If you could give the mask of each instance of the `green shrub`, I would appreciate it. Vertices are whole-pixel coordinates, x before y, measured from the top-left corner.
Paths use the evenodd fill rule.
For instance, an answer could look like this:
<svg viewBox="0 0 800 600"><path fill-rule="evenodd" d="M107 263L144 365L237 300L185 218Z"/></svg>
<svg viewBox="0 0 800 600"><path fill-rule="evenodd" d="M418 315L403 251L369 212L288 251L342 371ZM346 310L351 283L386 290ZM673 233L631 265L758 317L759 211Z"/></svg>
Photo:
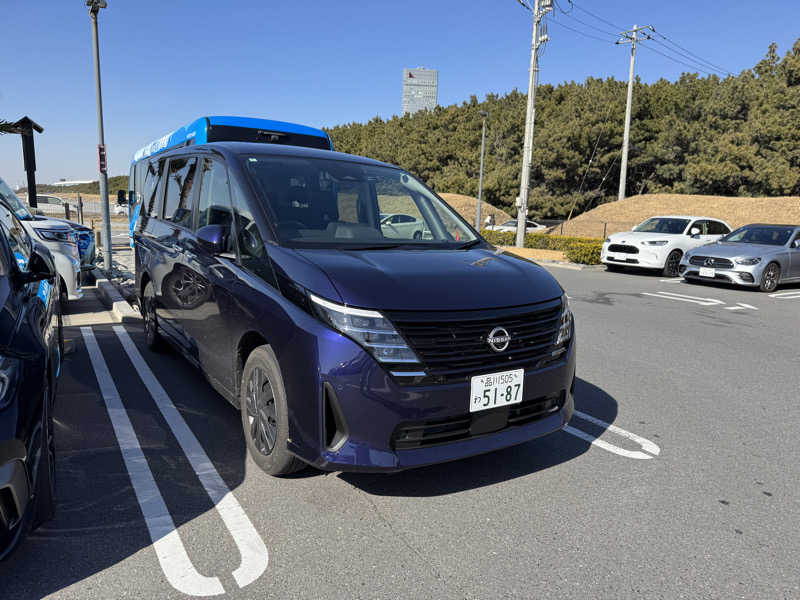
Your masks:
<svg viewBox="0 0 800 600"><path fill-rule="evenodd" d="M564 252L566 258L572 262L584 264L600 264L600 251L602 244L602 240L591 238L584 238L543 234L526 234L525 239L525 247L528 248L559 251ZM500 232L484 230L480 233L492 244L503 246L511 246L515 244L516 235L512 232Z"/></svg>
<svg viewBox="0 0 800 600"><path fill-rule="evenodd" d="M589 265L600 264L600 258L602 242L598 240L589 242L584 241L575 243L563 251L565 256L570 262Z"/></svg>

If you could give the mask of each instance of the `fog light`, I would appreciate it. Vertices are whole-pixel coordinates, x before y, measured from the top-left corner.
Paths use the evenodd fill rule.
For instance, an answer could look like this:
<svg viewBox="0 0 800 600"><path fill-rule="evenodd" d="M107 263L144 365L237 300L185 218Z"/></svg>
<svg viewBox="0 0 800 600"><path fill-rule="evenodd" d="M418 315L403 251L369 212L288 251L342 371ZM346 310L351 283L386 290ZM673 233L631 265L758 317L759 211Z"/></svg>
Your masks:
<svg viewBox="0 0 800 600"><path fill-rule="evenodd" d="M738 274L741 280L745 282L752 283L754 282L754 278L752 274L744 272L738 273Z"/></svg>

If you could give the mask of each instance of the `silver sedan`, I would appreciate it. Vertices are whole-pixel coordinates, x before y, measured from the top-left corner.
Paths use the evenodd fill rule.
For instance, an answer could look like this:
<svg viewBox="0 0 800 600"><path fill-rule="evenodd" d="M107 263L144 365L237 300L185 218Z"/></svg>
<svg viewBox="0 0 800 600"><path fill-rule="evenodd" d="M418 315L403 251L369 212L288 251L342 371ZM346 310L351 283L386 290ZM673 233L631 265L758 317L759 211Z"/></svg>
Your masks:
<svg viewBox="0 0 800 600"><path fill-rule="evenodd" d="M751 224L737 229L716 242L690 250L684 255L679 268L681 275L688 281L714 281L759 288L763 292L772 292L782 283L800 282L800 225Z"/></svg>

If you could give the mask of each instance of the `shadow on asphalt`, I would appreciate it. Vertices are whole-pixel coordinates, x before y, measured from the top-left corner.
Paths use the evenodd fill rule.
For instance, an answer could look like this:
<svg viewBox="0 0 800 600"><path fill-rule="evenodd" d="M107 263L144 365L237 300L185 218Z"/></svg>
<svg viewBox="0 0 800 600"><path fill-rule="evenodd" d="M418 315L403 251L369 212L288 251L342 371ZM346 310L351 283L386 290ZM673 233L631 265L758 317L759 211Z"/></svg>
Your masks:
<svg viewBox="0 0 800 600"><path fill-rule="evenodd" d="M57 509L55 518L29 534L27 539L0 566L0 599L27 600L62 593L68 586L109 569L153 545L117 442L79 328L65 328L65 337L71 339L75 350L65 357L55 409L57 454ZM110 325L94 325L93 330L159 490L177 528L215 509L175 438L131 364ZM154 354L143 348L141 328L126 327L138 348L231 491L244 481L246 450L238 412L211 389L200 373L176 353ZM235 555L236 549L227 532L219 540L220 547ZM154 553L144 564L158 568ZM160 568L154 576L162 579Z"/></svg>
<svg viewBox="0 0 800 600"><path fill-rule="evenodd" d="M482 487L530 475L572 460L584 453L591 447L590 443L564 432L558 432L520 445L462 460L390 474L341 473L337 475L343 480L367 493L383 496L425 497L443 495ZM582 379L576 379L576 408L611 424L617 418L617 401L600 388ZM591 434L601 435L596 426Z"/></svg>

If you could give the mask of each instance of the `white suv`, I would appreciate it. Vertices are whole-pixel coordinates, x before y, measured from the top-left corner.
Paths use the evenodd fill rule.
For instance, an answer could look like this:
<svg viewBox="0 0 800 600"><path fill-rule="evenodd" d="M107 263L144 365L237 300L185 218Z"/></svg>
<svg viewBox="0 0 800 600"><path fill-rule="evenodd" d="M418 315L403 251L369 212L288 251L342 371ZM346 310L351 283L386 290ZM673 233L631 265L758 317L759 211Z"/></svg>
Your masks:
<svg viewBox="0 0 800 600"><path fill-rule="evenodd" d="M29 235L44 244L52 254L56 268L61 280L61 288L63 297L73 300L79 299L83 295L79 280L81 266L76 234L72 227L61 220L32 215L28 209L19 199L5 182L0 177L0 201L12 211L22 223Z"/></svg>
<svg viewBox="0 0 800 600"><path fill-rule="evenodd" d="M677 277L679 265L684 253L691 249L714 242L731 231L731 227L724 221L708 217L688 216L655 216L634 227L632 231L613 234L604 241L601 252L601 262L605 264L608 270L619 270L623 267L633 267L659 270L666 277Z"/></svg>

